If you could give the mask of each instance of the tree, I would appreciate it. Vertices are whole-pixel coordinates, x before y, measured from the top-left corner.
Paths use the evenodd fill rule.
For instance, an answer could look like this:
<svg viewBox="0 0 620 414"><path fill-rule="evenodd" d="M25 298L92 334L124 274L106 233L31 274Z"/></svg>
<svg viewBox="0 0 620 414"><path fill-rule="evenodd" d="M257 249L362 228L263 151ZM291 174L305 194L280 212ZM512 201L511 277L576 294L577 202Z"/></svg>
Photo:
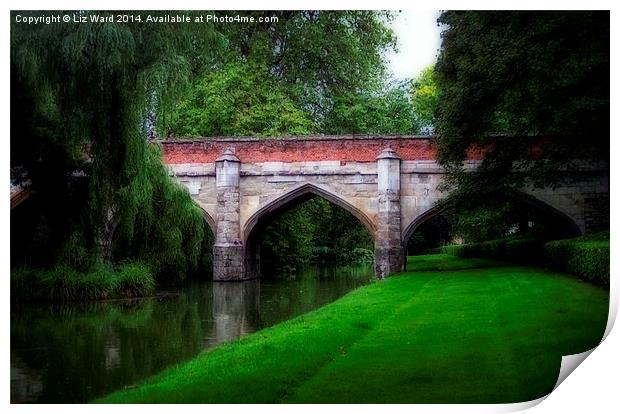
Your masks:
<svg viewBox="0 0 620 414"><path fill-rule="evenodd" d="M25 96L31 97L36 114L46 114L47 123L55 135L45 138L37 134L32 142L37 146L51 139L67 156L87 153L92 161L84 164L89 176L89 188L85 215L75 220L61 256L73 264L87 266L90 258L106 263L125 258L146 259L158 273L169 271L182 275L197 268L205 238L201 213L192 202L187 192L169 179L155 148L146 146L144 125L145 113L152 100L162 103L167 102L191 75L193 61L203 59L213 47L219 45L219 37L207 24L171 24L105 23L95 24L63 23L47 25L28 25L13 23L11 30L12 71ZM113 12L84 12L74 12L88 20L90 15L113 15ZM63 164L63 159L47 159L52 164ZM86 247L89 258L82 257Z"/></svg>
<svg viewBox="0 0 620 414"><path fill-rule="evenodd" d="M574 159L592 157L609 158L609 12L444 12L438 20L447 27L442 34L443 41L435 72L439 94L437 117L439 160L449 173L446 187L453 190L451 197L453 203L461 208L475 209L484 203L487 208L503 205L523 184L541 187L556 184L563 168L570 165ZM479 167L472 173L464 171L462 164L468 150L475 146L486 149L485 158ZM542 147L543 157L532 157L532 152L537 146Z"/></svg>
<svg viewBox="0 0 620 414"><path fill-rule="evenodd" d="M261 244L261 267L265 270L287 273L296 271L300 268L313 262L324 264L345 264L362 261L372 256L373 243L372 238L365 227L349 212L320 197L316 197L286 212L267 227L262 235Z"/></svg>
<svg viewBox="0 0 620 414"><path fill-rule="evenodd" d="M266 67L275 78L290 86L299 107L308 110L313 120L321 119L332 108L334 97L361 91L381 80L385 70L384 52L395 46L395 36L386 23L394 16L390 11L352 11L282 11L270 13L278 17L277 23L258 25L227 25L222 31L230 43L225 56L226 61L239 59ZM250 12L249 14L266 14L263 12Z"/></svg>
<svg viewBox="0 0 620 414"><path fill-rule="evenodd" d="M209 135L223 133L231 135L242 135L252 132L258 135L293 135L311 132L333 133L344 128L337 125L337 121L352 122L350 132L369 133L381 126L381 132L387 132L396 122L396 133L408 131L411 126L408 92L403 93L403 86L396 85L385 92L385 52L395 46L394 34L387 24L393 17L393 12L375 11L275 11L267 14L279 18L277 22L243 25L224 25L220 32L225 41L225 47L217 49L213 58L206 64L204 60L200 64L190 97L179 102L181 118L177 117L177 107L166 108L159 114L160 132L166 135L168 127L176 134ZM392 121L393 113L366 126L362 120L349 121L352 115L364 115L366 109L374 115L385 108L397 112L397 122ZM248 129L246 125L232 125L198 112L215 112L217 107L224 112L223 118L229 119L235 124L237 117L256 125ZM266 118L274 112L287 114L288 121L276 126L265 127ZM243 12L244 17L265 17L266 12ZM199 131L193 130L194 126L180 126L186 120L200 125ZM347 112L348 106L355 106L357 110ZM240 109L232 105L244 101ZM309 119L311 124L300 118ZM188 118L188 114L198 116Z"/></svg>
<svg viewBox="0 0 620 414"><path fill-rule="evenodd" d="M321 132L333 134L412 134L421 132L416 120L408 89L408 81L394 85L387 85L381 90L368 90L357 93L352 93L335 97L332 110L328 112L321 125Z"/></svg>
<svg viewBox="0 0 620 414"><path fill-rule="evenodd" d="M412 82L411 91L413 112L415 115L416 122L422 133L433 133L435 129L436 121L435 115L438 104L438 94L435 76L435 69L433 64L423 70L417 78Z"/></svg>
<svg viewBox="0 0 620 414"><path fill-rule="evenodd" d="M198 77L189 90L187 97L178 103L176 107L169 112L163 122L166 126L164 130L170 130L180 136L220 136L224 135L259 136L304 135L312 130L312 123L305 112L298 108L288 95L285 86L270 77L265 67L254 67L246 63L231 63L216 71L208 72Z"/></svg>

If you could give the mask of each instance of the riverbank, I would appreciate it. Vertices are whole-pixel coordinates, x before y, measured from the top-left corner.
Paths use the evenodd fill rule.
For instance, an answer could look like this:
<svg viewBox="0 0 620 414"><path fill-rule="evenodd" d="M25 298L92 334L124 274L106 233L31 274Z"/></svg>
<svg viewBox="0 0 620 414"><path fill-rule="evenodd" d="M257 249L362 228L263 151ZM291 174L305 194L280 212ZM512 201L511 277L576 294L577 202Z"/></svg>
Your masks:
<svg viewBox="0 0 620 414"><path fill-rule="evenodd" d="M40 269L24 267L11 271L11 286L12 300L19 302L72 301L99 300L117 298L123 298L142 297L150 295L155 291L155 279L148 266L139 262L133 263L124 263L116 267L103 265L94 266L91 270L84 272L77 271L68 266L59 265L51 269Z"/></svg>
<svg viewBox="0 0 620 414"><path fill-rule="evenodd" d="M154 294L144 298L74 301L13 303L11 307L11 403L83 403L126 387L132 387L165 370L195 357L204 351L319 308L336 300L352 290L373 280L371 265L350 267L308 268L291 278L270 277L238 283L215 283L205 280L190 280L182 285L160 286Z"/></svg>
<svg viewBox="0 0 620 414"><path fill-rule="evenodd" d="M412 258L408 267L411 271L358 289L329 305L202 354L190 361L165 371L135 388L117 392L97 401L113 403L268 403L284 402L335 403L438 403L442 402L483 403L516 402L537 398L550 392L557 379L562 355L583 352L599 343L606 325L609 295L607 291L562 274L531 267L511 266L480 259L475 261L443 255Z"/></svg>

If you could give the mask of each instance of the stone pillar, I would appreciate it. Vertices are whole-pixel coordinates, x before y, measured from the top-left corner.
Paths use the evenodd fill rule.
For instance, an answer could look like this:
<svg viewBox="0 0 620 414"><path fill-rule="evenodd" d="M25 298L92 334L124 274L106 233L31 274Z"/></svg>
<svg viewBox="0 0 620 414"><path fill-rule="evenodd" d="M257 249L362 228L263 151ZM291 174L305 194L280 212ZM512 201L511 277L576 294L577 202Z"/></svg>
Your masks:
<svg viewBox="0 0 620 414"><path fill-rule="evenodd" d="M241 239L240 222L240 197L239 188L241 163L229 147L215 162L217 199L217 217L215 241L213 251L213 278L217 281L236 281L245 279L245 248Z"/></svg>
<svg viewBox="0 0 620 414"><path fill-rule="evenodd" d="M404 257L404 251L401 241L401 215L400 192L400 157L390 148L386 148L377 158L378 182L378 223L375 241L375 276L379 279L403 271Z"/></svg>

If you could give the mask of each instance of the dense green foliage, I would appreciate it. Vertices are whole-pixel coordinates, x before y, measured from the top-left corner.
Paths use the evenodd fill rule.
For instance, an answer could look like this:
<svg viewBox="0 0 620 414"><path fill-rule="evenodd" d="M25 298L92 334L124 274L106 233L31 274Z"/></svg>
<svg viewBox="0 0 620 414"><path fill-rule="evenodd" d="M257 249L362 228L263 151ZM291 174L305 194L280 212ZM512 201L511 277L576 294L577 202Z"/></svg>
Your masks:
<svg viewBox="0 0 620 414"><path fill-rule="evenodd" d="M210 271L212 234L205 222L200 208L194 203L185 187L171 180L160 159L160 153L157 147L149 146L144 161L145 175L150 178L144 181L137 191L141 192L144 199L143 203L132 206L131 212L135 219L127 223L120 221L119 226L122 230L117 237L115 245L114 256L117 260L135 258L149 263L156 275L163 275L169 279L183 279L189 274ZM127 226L125 231L121 225Z"/></svg>
<svg viewBox="0 0 620 414"><path fill-rule="evenodd" d="M574 238L545 242L542 238L513 237L476 243L458 244L441 246L441 252L463 258L486 258L516 263L537 264L574 275L604 287L608 287L610 279L610 254L609 231L602 231Z"/></svg>
<svg viewBox="0 0 620 414"><path fill-rule="evenodd" d="M213 135L293 135L317 132L335 133L331 128L342 128L333 122L346 116L349 122L366 122L362 119L349 119L364 110L371 112L388 108L403 112L401 119L407 116L406 99L396 90L381 97L385 71L384 51L395 47L395 37L386 24L392 17L392 12L370 11L274 11L269 14L278 17L278 22L249 25L224 25L218 29L226 42L216 53L210 64L198 67L196 79L187 98L182 100L179 105L160 105L158 116L158 128L163 134L208 136ZM355 113L342 113L351 98L360 106ZM263 16L265 12L244 12L254 17ZM185 121L196 121L196 125L187 125ZM376 132L349 130L345 132ZM386 125L381 132L389 132Z"/></svg>
<svg viewBox="0 0 620 414"><path fill-rule="evenodd" d="M54 181L42 175L33 177L33 186L38 189L46 187L41 203L55 204L63 194L62 182L77 168L87 173L88 185L84 211L63 224L64 230L56 260L80 272L88 272L98 263L107 264L125 259L145 260L155 274L183 278L187 273L196 272L205 253L205 227L201 212L192 202L187 192L169 179L156 150L147 145L144 116L152 101L167 102L191 75L192 60L206 55L210 46L217 45L217 38L208 25L159 24L154 26L116 23L90 24L61 24L30 26L15 24L11 31L12 73L18 90L15 94L33 110L18 110L18 125L34 120L39 129L30 129L29 148L18 144L11 161L24 163L29 171L40 170L35 164L50 166ZM41 160L28 156L29 150L43 155ZM19 141L21 136L13 130L11 143ZM59 150L46 154L43 150L51 145ZM91 12L75 12L88 17Z"/></svg>
<svg viewBox="0 0 620 414"><path fill-rule="evenodd" d="M347 211L321 198L317 197L286 212L265 229L261 242L261 265L265 271L273 270L289 273L296 272L299 268L311 263L324 264L366 263L373 261L373 239L363 225Z"/></svg>
<svg viewBox="0 0 620 414"><path fill-rule="evenodd" d="M468 242L478 242L492 240L499 238L505 237L508 233L514 227L516 222L515 216L517 212L516 202L508 202L496 208L484 206L474 209L469 209L459 212L455 225L455 232L462 237Z"/></svg>
<svg viewBox="0 0 620 414"><path fill-rule="evenodd" d="M127 263L114 267L99 265L84 273L77 271L73 268L66 265L60 265L47 270L41 269L21 268L11 271L11 279L12 299L19 301L46 300L68 301L102 299L108 299L118 297L126 297L145 296L154 292L155 281L149 268L141 263Z"/></svg>
<svg viewBox="0 0 620 414"><path fill-rule="evenodd" d="M514 263L533 264L540 264L542 261L542 248L544 240L536 238L532 238L513 237L504 239L492 240L483 242L454 245L446 245L441 248L442 252L455 256L465 258L485 258L497 260L503 260Z"/></svg>
<svg viewBox="0 0 620 414"><path fill-rule="evenodd" d="M432 67L427 68L416 81L389 82L385 81L385 64L383 53L394 46L395 39L387 24L393 14L385 12L340 11L336 12L308 11L304 12L276 12L281 21L276 24L248 28L226 27L224 32L232 41L218 59L218 65L197 76L188 96L177 105L162 109L158 124L162 134L178 136L250 135L267 136L301 135L312 133L337 134L411 134L432 130L437 97Z"/></svg>
<svg viewBox="0 0 620 414"><path fill-rule="evenodd" d="M544 255L545 263L548 267L569 273L575 275L598 285L608 287L610 282L610 251L609 232L599 232L571 239L561 240L551 242L544 244Z"/></svg>
<svg viewBox="0 0 620 414"><path fill-rule="evenodd" d="M321 126L321 132L332 134L386 134L390 135L401 134L414 134L420 132L420 127L417 122L408 88L409 82L402 82L391 85L386 85L380 90L369 90L358 93L353 93L335 98L333 108L325 118Z"/></svg>
<svg viewBox="0 0 620 414"><path fill-rule="evenodd" d="M294 101L291 86L273 78L265 67L253 67L246 63L234 63L199 77L191 87L187 97L165 115L166 135L171 136L283 136L306 135L313 132L332 134L411 134L420 132L424 120L417 120L407 86L408 82L393 85L381 90L370 89L334 97L332 109L322 118L313 117L307 104Z"/></svg>
<svg viewBox="0 0 620 414"><path fill-rule="evenodd" d="M416 122L419 132L426 133L434 133L436 125L436 113L438 109L438 91L436 81L435 66L431 65L423 70L417 78L412 83L411 91L412 99L412 107Z"/></svg>
<svg viewBox="0 0 620 414"><path fill-rule="evenodd" d="M233 135L254 136L305 135L312 129L312 122L306 113L297 107L282 84L269 76L265 67L254 67L246 63L231 63L219 70L207 73L196 80L190 89L188 94L169 115L169 119L164 122L172 133L179 136L229 136Z"/></svg>
<svg viewBox="0 0 620 414"><path fill-rule="evenodd" d="M364 90L374 84L380 82L385 71L384 50L394 47L395 37L386 24L392 17L391 11L353 11L290 11L272 12L280 18L276 24L266 25L227 25L223 30L230 42L225 58L236 60L239 58L266 66L270 73L284 84L289 85L295 101L302 107L308 109L312 119L322 119L333 106L333 100L337 97Z"/></svg>
<svg viewBox="0 0 620 414"><path fill-rule="evenodd" d="M501 207L503 198L525 185L542 187L556 184L562 175L562 170L579 158L609 159L609 12L471 11L450 11L442 14L438 22L445 25L441 49L435 72L438 89L437 131L439 135L439 159L451 175L445 187L452 189L451 200L462 211L475 210L483 206L491 210ZM468 149L473 146L484 147L488 151L483 162L474 172L466 173L461 166ZM542 147L545 156L532 159L532 145ZM519 168L520 174L511 173Z"/></svg>
<svg viewBox="0 0 620 414"><path fill-rule="evenodd" d="M418 257L411 258L411 268L419 263L420 270L357 289L330 305L204 353L191 361L169 369L133 389L120 391L99 400L110 403L190 403L294 403L505 403L531 400L550 393L556 383L562 355L578 353L595 347L602 338L607 320L609 296L605 291L559 274L528 267L491 267L472 269L467 260L439 255L422 260ZM445 271L424 270L439 267Z"/></svg>
<svg viewBox="0 0 620 414"><path fill-rule="evenodd" d="M294 87L273 76L265 66L254 66L245 62L236 62L198 76L185 97L170 110L162 114L161 128L167 137L182 136L279 136L306 135L312 133L337 134L386 134L390 135L428 133L432 132L434 127L434 113L437 103L437 95L432 66L424 70L418 79L411 81L392 82L386 85L377 80L360 91L352 91L332 98L330 110L319 118L313 114L309 103L295 98Z"/></svg>

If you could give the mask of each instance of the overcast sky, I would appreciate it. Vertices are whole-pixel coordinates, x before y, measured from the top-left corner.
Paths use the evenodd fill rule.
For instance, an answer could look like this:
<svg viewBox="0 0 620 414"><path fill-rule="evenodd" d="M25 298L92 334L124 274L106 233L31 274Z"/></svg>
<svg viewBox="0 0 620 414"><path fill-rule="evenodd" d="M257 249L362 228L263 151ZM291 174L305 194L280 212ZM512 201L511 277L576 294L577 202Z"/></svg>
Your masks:
<svg viewBox="0 0 620 414"><path fill-rule="evenodd" d="M420 71L429 65L433 64L436 60L440 44L440 29L437 25L436 21L440 11L410 10L403 10L392 23L392 27L398 39L398 53L388 53L387 57L389 64L389 68L397 79L412 78L416 77Z"/></svg>

